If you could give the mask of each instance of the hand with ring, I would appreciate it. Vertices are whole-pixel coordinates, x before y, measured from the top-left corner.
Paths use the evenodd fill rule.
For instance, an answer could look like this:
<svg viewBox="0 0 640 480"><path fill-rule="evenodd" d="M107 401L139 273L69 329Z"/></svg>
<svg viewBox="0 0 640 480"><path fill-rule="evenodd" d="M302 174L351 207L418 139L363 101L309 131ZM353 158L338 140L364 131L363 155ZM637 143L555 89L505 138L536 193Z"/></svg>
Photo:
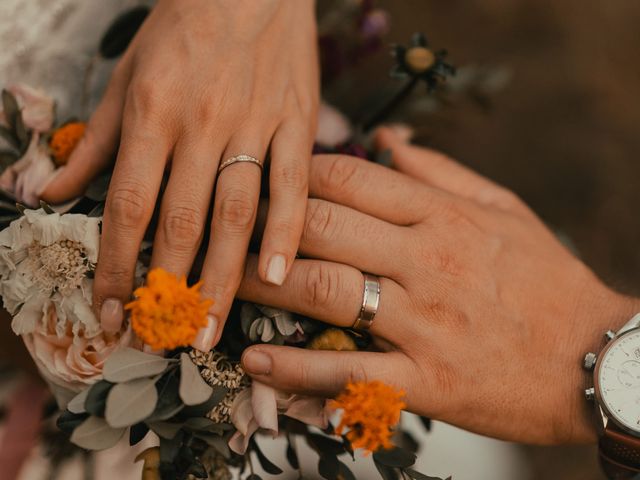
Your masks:
<svg viewBox="0 0 640 480"><path fill-rule="evenodd" d="M270 157L270 207L258 270L262 281L280 285L287 275L296 254L304 220L308 188L308 177L319 99L319 75L314 0L217 1L211 0L159 0L115 69L105 95L88 124L86 134L64 169L47 187L41 198L53 205L82 193L93 177L109 166L117 150L117 157L106 203L99 259L94 284L94 307L106 331L117 330L123 321L123 304L129 300L140 246L156 205L165 169L169 170L168 182L160 203L159 224L154 240L151 267L161 267L177 275L188 274L203 240L209 240L201 276L203 295L214 300L207 327L200 332L193 346L207 351L218 341L240 281L258 206L263 162ZM204 231L212 200L211 235Z"/></svg>
<svg viewBox="0 0 640 480"><path fill-rule="evenodd" d="M381 148L392 150L396 171L348 156L325 155L312 158L309 204L300 249L303 258L296 260L283 286L267 285L260 281L258 258L250 258L239 293L241 298L294 311L342 327L351 327L364 314L374 318L369 326L377 351L333 352L258 344L244 351L243 368L256 380L286 391L335 396L349 381L379 380L405 390L409 410L483 434L512 441L546 444L595 441L595 432L580 388L587 379L577 360L599 342L592 332L619 326L640 309L639 302L618 294L604 286L584 264L568 251L525 204L510 192L439 153L405 144L389 129L382 129L376 137Z"/></svg>

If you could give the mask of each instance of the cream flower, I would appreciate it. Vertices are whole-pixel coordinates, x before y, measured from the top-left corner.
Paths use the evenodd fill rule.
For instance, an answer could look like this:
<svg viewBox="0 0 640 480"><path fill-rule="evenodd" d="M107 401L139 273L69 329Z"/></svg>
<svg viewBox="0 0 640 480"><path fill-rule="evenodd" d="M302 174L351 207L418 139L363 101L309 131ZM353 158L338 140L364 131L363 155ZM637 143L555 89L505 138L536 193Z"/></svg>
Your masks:
<svg viewBox="0 0 640 480"><path fill-rule="evenodd" d="M347 141L351 135L352 131L352 127L347 117L334 107L324 102L319 106L318 117L318 124L315 139L318 144L328 147L333 147Z"/></svg>
<svg viewBox="0 0 640 480"><path fill-rule="evenodd" d="M231 420L237 430L229 441L229 447L236 453L243 454L246 450L249 442L254 433L259 429L265 430L275 437L278 433L278 413L308 424L325 429L328 424L328 415L324 399L284 393L264 384L254 381L250 387L244 390L237 395L231 407Z"/></svg>
<svg viewBox="0 0 640 480"><path fill-rule="evenodd" d="M100 333L92 337L88 338L81 334L73 335L69 332L61 337L57 331L60 323L56 315L55 309L51 307L34 332L22 335L22 337L27 348L43 377L48 383L60 406L64 407L74 396L88 386L102 379L103 364L110 355L120 349L132 346L135 338L129 325L124 330L115 334Z"/></svg>
<svg viewBox="0 0 640 480"><path fill-rule="evenodd" d="M16 334L23 335L49 328L47 318L54 309L56 316L55 334L60 338L68 335L69 329L73 335L90 338L101 333L100 326L91 308L92 282L86 275L93 270L98 255L100 219L74 214L61 215L56 213L48 214L41 210L26 210L24 215L0 233L0 292L6 309L13 317L12 328Z"/></svg>
<svg viewBox="0 0 640 480"><path fill-rule="evenodd" d="M54 100L42 91L23 84L17 84L6 89L14 95L22 112L22 117L26 127L37 132L46 132L52 128L54 120L55 108L55 104ZM4 115L0 113L0 118L5 124Z"/></svg>
<svg viewBox="0 0 640 480"><path fill-rule="evenodd" d="M0 176L0 188L14 195L17 201L29 206L37 206L39 202L39 195L55 173L56 168L47 150L47 146L39 144L39 134L34 131L29 146L23 157L6 169Z"/></svg>

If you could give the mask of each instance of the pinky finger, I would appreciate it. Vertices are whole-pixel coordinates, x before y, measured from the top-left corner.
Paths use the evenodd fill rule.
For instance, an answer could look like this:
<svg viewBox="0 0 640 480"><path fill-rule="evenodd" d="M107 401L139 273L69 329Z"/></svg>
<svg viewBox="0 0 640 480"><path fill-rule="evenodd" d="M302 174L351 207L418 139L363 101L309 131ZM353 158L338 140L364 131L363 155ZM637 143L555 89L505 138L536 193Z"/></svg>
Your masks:
<svg viewBox="0 0 640 480"><path fill-rule="evenodd" d="M309 169L312 147L312 135L302 127L303 122L288 121L282 124L275 133L271 146L272 163L270 173L270 200L268 216L261 248L259 272L262 280L275 285L282 285L294 260L303 230L307 202Z"/></svg>
<svg viewBox="0 0 640 480"><path fill-rule="evenodd" d="M409 371L406 364L410 361L401 353L313 351L294 347L284 347L268 345L259 345L246 350L242 357L243 368L255 380L281 390L289 392L330 397L334 396L344 389L345 385L350 382L378 380L400 389L406 389L407 387L403 372Z"/></svg>

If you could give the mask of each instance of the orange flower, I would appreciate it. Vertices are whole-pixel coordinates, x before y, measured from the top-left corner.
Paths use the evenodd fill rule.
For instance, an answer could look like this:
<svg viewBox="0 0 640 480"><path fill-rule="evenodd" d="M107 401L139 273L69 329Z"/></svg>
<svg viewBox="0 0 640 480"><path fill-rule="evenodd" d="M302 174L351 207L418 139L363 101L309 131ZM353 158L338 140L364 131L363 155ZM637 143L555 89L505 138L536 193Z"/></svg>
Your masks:
<svg viewBox="0 0 640 480"><path fill-rule="evenodd" d="M393 445L390 440L392 435L392 428L399 422L401 411L407 406L402 400L405 391L399 391L378 381L368 382L347 383L346 389L331 403L332 408L344 410L341 420L335 432L340 435L347 429L346 437L351 443L354 449L362 448L370 452L374 452L380 448L390 449Z"/></svg>
<svg viewBox="0 0 640 480"><path fill-rule="evenodd" d="M199 329L207 325L207 312L213 302L209 300L202 300L199 291L201 283L188 288L185 277L178 278L162 269L155 269L149 272L146 285L135 290L134 294L136 299L125 306L125 310L130 310L132 327L138 337L155 350L164 349L170 350L182 346L186 346L192 343Z"/></svg>
<svg viewBox="0 0 640 480"><path fill-rule="evenodd" d="M85 131L86 125L81 122L72 122L74 123L69 123L59 128L53 132L49 144L50 149L56 164L59 166L65 165L72 153L83 136Z"/></svg>

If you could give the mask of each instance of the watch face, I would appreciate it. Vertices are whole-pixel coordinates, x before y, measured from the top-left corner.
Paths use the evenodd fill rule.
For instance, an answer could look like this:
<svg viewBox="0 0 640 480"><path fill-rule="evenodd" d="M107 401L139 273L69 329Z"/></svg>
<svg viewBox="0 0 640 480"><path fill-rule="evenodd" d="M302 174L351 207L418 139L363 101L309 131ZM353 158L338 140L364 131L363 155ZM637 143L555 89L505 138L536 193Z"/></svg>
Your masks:
<svg viewBox="0 0 640 480"><path fill-rule="evenodd" d="M627 430L640 434L640 329L635 329L612 341L603 352L599 359L596 374L596 381L600 402L610 416L621 426Z"/></svg>

